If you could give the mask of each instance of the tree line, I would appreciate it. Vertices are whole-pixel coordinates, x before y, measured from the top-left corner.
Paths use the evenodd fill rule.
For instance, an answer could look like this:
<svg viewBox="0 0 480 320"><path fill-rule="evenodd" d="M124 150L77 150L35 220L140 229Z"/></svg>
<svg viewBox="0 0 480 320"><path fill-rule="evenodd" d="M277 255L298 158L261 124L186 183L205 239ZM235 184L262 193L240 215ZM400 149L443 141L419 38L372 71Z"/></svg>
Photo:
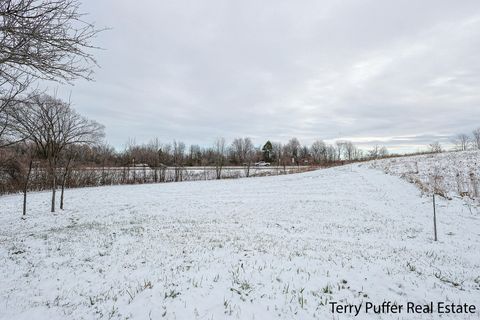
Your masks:
<svg viewBox="0 0 480 320"><path fill-rule="evenodd" d="M453 146L453 150L457 151L480 150L480 127L473 130L470 135L466 133L461 133L456 135L451 139L451 143ZM440 153L446 151L446 150L437 140L428 145L428 152L433 153Z"/></svg>
<svg viewBox="0 0 480 320"><path fill-rule="evenodd" d="M471 135L463 133L456 136L454 140L455 149L458 151L476 150L480 150L480 126L479 128L475 129L471 132Z"/></svg>
<svg viewBox="0 0 480 320"><path fill-rule="evenodd" d="M388 154L386 148L377 146L368 152L364 152L348 141L338 141L332 144L317 140L310 145L303 144L295 137L285 143L268 141L256 146L250 137L237 137L228 144L224 138L216 138L210 146L201 146L197 144L187 145L183 141L162 142L156 138L147 143L139 144L130 139L123 150L118 151L113 147L103 142L104 130L103 126L78 114L68 103L47 95L34 96L31 101L23 103L16 108L10 121L10 135L16 142L0 149L0 157L3 177L0 192L5 193L23 190L42 190L52 187L52 206L54 205L55 189L57 184L63 189L65 185L77 187L112 184L152 182L166 182L165 169L170 168L174 172L170 181L182 181L187 167L210 167L216 174L211 178L220 179L226 166L241 166L245 171L244 176L248 177L255 164L262 161L272 166L283 167L283 172L287 172L289 166L330 166L348 162L383 157ZM32 169L35 176L34 182L30 180ZM124 170L120 174L116 169ZM89 176L86 172L92 172Z"/></svg>

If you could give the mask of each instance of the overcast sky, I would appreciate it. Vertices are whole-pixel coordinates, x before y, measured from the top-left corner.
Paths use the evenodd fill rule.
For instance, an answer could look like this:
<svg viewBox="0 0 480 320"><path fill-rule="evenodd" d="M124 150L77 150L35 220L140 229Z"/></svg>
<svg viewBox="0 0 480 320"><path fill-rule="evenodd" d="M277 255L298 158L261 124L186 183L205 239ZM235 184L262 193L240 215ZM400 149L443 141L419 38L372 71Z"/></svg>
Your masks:
<svg viewBox="0 0 480 320"><path fill-rule="evenodd" d="M106 50L94 52L101 67L95 71L95 82L77 81L73 87L60 87L61 95L70 91L75 108L83 114L106 125L107 141L120 149L130 137L140 143L156 137L166 142L175 139L207 146L219 135L229 140L237 136L250 136L259 145L266 140L287 141L292 135L309 144L319 138L324 140L349 139L366 147L377 142L387 145L393 150L415 150L435 140L447 143L455 133L469 132L480 124L480 1L423 0L401 1L320 1L248 0L238 1L216 0L191 1L137 0L82 0L84 11L89 12L87 19L112 29L101 34L95 42Z"/></svg>

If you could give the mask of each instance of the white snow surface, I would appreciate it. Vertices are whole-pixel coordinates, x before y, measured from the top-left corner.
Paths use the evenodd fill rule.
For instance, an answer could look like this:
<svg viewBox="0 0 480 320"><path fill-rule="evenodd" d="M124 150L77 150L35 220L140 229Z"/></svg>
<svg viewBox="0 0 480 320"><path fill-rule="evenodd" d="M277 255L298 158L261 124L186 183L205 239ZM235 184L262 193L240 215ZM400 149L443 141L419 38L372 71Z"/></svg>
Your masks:
<svg viewBox="0 0 480 320"><path fill-rule="evenodd" d="M74 189L66 191L66 210L53 214L49 212L49 192L41 192L29 194L29 212L26 220L20 220L22 198L18 195L0 197L0 319L365 319L479 319L480 293L480 212L460 199L440 200L437 206L439 241L433 242L432 204L430 198L422 196L416 187L403 180L363 166L353 165L290 175L243 179ZM471 315L375 315L362 313L358 316L332 314L328 301L356 304L366 300L380 305L384 300L423 303L439 301L476 304L478 313Z"/></svg>
<svg viewBox="0 0 480 320"><path fill-rule="evenodd" d="M450 198L461 196L467 201L474 202L480 200L480 150L473 151L462 151L395 158L389 158L367 162L368 167L384 170L385 173L399 176L410 182L415 184L426 194L431 193L435 190L438 193Z"/></svg>

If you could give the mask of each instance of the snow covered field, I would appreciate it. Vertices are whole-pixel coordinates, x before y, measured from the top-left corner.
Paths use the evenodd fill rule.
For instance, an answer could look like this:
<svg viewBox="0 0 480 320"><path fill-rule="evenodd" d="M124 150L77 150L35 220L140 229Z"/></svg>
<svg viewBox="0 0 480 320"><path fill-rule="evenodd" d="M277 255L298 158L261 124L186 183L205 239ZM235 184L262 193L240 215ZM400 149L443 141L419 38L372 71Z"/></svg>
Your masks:
<svg viewBox="0 0 480 320"><path fill-rule="evenodd" d="M21 196L0 197L0 319L232 319L399 319L480 319L480 210L456 198L450 201L439 199L438 212L439 242L432 240L432 203L414 185L378 170L355 165L290 175L247 179L104 187L67 190L66 211L49 214L49 193L30 194L30 211L27 221L20 220ZM332 314L328 302L350 303L371 302L380 304L385 300L422 303L440 301L475 304L478 312L472 315L383 315L374 317L370 314L350 315Z"/></svg>
<svg viewBox="0 0 480 320"><path fill-rule="evenodd" d="M437 193L449 198L458 196L476 201L480 200L480 151L450 152L407 157L385 159L368 162L366 166L382 170L386 173L399 176L416 185L425 193L432 193L433 189Z"/></svg>

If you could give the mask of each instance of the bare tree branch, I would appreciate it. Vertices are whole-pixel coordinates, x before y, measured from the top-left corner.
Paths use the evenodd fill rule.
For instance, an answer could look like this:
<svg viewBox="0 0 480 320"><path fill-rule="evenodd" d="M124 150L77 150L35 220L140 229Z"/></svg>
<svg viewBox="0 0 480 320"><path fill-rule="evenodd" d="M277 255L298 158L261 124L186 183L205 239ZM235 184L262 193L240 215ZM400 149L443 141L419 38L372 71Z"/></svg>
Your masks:
<svg viewBox="0 0 480 320"><path fill-rule="evenodd" d="M14 108L26 95L27 91L36 80L46 80L64 83L69 83L78 78L92 80L93 69L97 64L91 52L94 47L90 41L102 30L96 29L94 25L83 20L85 15L80 12L80 2L76 0L1 0L0 5L0 147L15 143L10 134L9 126L10 114L9 109Z"/></svg>
<svg viewBox="0 0 480 320"><path fill-rule="evenodd" d="M0 3L0 81L6 81L13 85L29 77L48 80L69 82L78 78L83 78L91 80L92 68L98 64L88 49L95 48L90 42L101 30L96 29L94 25L83 20L84 14L79 12L80 3L76 0L5 0Z"/></svg>

